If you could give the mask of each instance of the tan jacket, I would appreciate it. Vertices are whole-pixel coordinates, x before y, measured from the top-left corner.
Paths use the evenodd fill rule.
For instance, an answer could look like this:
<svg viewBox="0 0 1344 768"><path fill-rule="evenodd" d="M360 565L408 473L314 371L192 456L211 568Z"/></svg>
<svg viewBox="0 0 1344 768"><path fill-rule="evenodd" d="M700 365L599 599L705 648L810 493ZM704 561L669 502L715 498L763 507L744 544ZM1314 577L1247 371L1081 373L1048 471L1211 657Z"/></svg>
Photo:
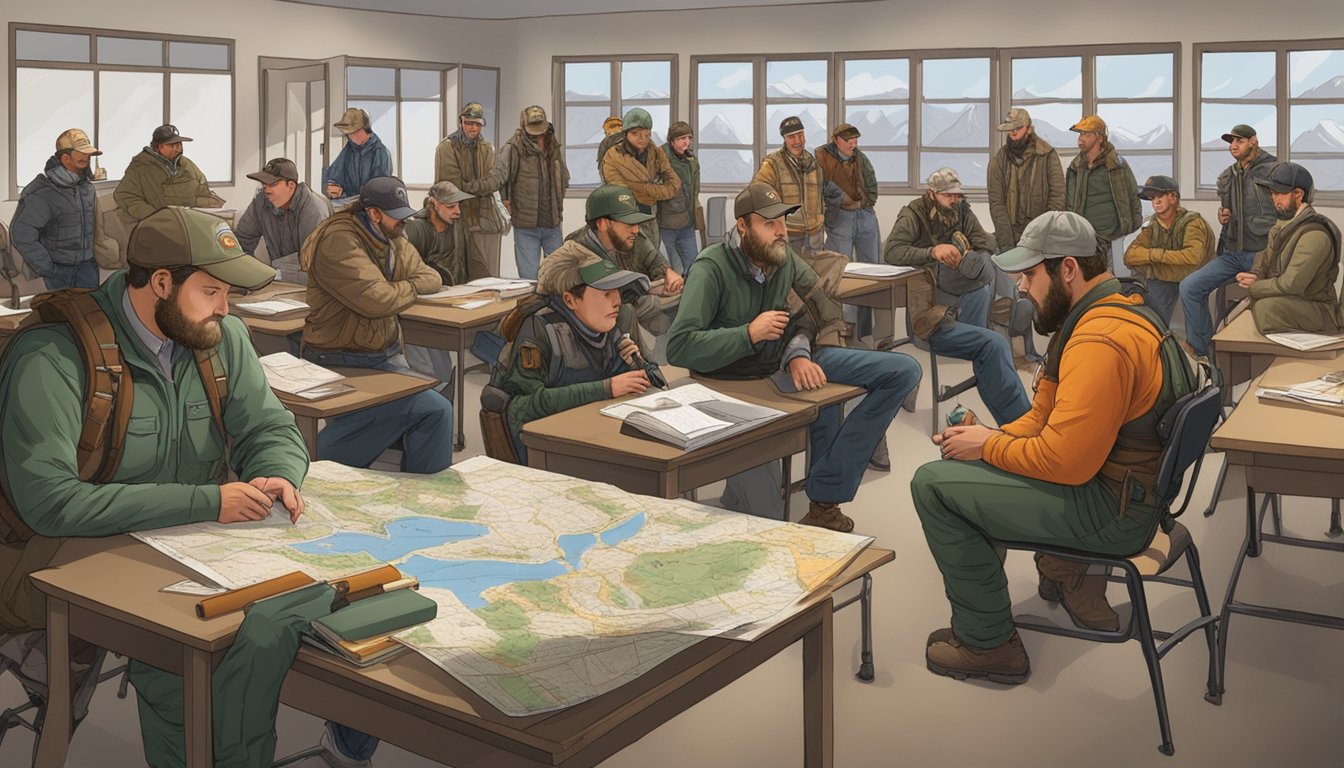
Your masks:
<svg viewBox="0 0 1344 768"><path fill-rule="evenodd" d="M306 240L300 254L301 267L309 274L306 298L310 308L303 331L304 345L324 352L339 351L379 352L400 340L398 314L414 304L418 295L437 291L443 286L439 274L422 261L416 249L402 236L387 244L380 243L366 228L358 212L345 210L325 220ZM391 278L386 273L389 248L392 252Z"/></svg>
<svg viewBox="0 0 1344 768"><path fill-rule="evenodd" d="M798 211L787 216L786 221L788 233L795 235L820 231L824 224L824 212L822 196L822 170L820 164L804 149L803 164L809 168L800 174L791 158L787 157L787 150L782 148L766 156L752 183L764 183L776 190L784 203L802 205Z"/></svg>
<svg viewBox="0 0 1344 768"><path fill-rule="evenodd" d="M1066 187L1063 166L1055 148L1038 136L1032 136L1033 140L1024 151L1024 160L1020 166L1011 162L1007 148L1001 148L989 162L987 187L990 213L998 250L1002 252L1016 246L1027 224L1045 211L1066 211Z"/></svg>
<svg viewBox="0 0 1344 768"><path fill-rule="evenodd" d="M1154 214L1124 253L1124 263L1134 271L1142 273L1153 279L1167 282L1178 283L1214 257L1214 238L1209 224L1197 213L1178 208L1170 230L1165 228Z"/></svg>
<svg viewBox="0 0 1344 768"><path fill-rule="evenodd" d="M652 206L661 201L670 199L678 193L681 187L681 178L672 168L664 151L652 142L648 147L645 162L641 163L625 141L621 141L609 150L603 158L602 174L607 183L624 186L632 190L640 206Z"/></svg>

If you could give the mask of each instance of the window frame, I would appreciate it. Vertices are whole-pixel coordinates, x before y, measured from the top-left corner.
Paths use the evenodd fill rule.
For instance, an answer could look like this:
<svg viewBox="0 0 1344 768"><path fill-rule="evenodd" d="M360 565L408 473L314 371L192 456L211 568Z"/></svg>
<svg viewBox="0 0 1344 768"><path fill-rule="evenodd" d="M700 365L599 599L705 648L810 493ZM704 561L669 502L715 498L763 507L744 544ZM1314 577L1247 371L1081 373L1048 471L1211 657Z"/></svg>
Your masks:
<svg viewBox="0 0 1344 768"><path fill-rule="evenodd" d="M835 54L832 75L834 85L832 92L837 105L836 122L843 116L846 121L850 103L858 105L870 104L875 105L897 103L889 99L845 98L846 65L852 60L904 60L908 61L906 106L907 112L907 137L905 146L865 143L861 137L859 149L879 151L904 151L907 155L906 184L894 183L884 183L879 179L879 195L895 195L916 194L916 179L918 168L918 148L912 146L915 115L918 111L918 104L916 95L915 72L919 59L917 51L875 51L839 52Z"/></svg>
<svg viewBox="0 0 1344 768"><path fill-rule="evenodd" d="M925 62L931 60L987 58L989 67L989 92L987 100L991 123L1000 110L1000 95L998 85L1001 53L1002 49L986 48L962 48L958 49L923 49L912 52L910 89L912 102L909 132L910 158L909 186L901 192L917 196L926 189L925 176L921 172L921 159L925 149L922 136L924 99L923 92ZM963 184L966 199L976 201L988 201L987 187ZM995 141L997 132L989 124L986 164L992 159L998 148ZM966 100L935 99L930 103L955 103Z"/></svg>

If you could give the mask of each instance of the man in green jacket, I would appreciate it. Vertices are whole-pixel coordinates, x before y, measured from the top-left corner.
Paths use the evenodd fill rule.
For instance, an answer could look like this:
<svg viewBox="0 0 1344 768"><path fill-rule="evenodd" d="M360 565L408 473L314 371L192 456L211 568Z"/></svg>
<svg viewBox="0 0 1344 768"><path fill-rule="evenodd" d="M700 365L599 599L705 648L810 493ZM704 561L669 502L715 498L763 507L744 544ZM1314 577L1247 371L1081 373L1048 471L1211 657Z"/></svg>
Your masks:
<svg viewBox="0 0 1344 768"><path fill-rule="evenodd" d="M478 252L468 252L466 227L461 222L463 216L462 203L473 199L473 195L460 190L452 182L440 181L431 186L426 196L423 209L406 220L405 237L416 249L424 263L439 273L444 285L461 285L472 280L490 276L489 266L480 259Z"/></svg>
<svg viewBox="0 0 1344 768"><path fill-rule="evenodd" d="M697 236L697 221L703 219L699 202L700 182L700 163L691 147L693 136L691 126L686 121L676 121L668 128L667 143L662 147L673 170L681 180L680 189L674 197L659 204L657 208L658 234L673 270L683 275L699 251Z"/></svg>
<svg viewBox="0 0 1344 768"><path fill-rule="evenodd" d="M841 348L839 344L840 309L837 301L826 293L815 272L789 248L785 218L799 206L782 202L777 191L764 184L752 183L736 197L734 210L741 246L721 242L700 253L689 272L678 311L669 333L669 362L714 377L742 379L773 377L778 384L791 390L818 389L830 380L866 388L867 394L848 417L843 419L839 404L824 408L811 428L807 493L811 506L800 522L850 532L855 524L838 506L853 499L869 459L901 404L918 383L922 372L914 360L905 354ZM790 292L802 300L803 307L790 311Z"/></svg>
<svg viewBox="0 0 1344 768"><path fill-rule="evenodd" d="M300 489L310 460L292 414L281 405L267 384L246 327L228 312L228 288L258 289L274 278L275 271L246 255L225 223L216 217L178 207L157 211L134 227L128 245L129 270L112 274L92 295L111 325L133 388L134 409L127 423L122 456L108 484L81 482L75 456L84 416L85 362L68 325L45 325L19 333L0 360L0 460L8 502L35 535L22 544L0 545L0 633L39 630L45 625L43 598L26 576L52 560L66 537L97 537L198 522L236 523L265 519L277 501L294 521L304 510ZM155 697L168 674L132 660L130 677L137 690L147 762L155 766L181 764L185 745L163 713L181 712L182 697ZM218 431L193 351L214 349L228 379L221 412L225 435ZM227 463L240 481L220 482Z"/></svg>
<svg viewBox="0 0 1344 768"><path fill-rule="evenodd" d="M145 218L157 210L167 206L198 207L217 207L223 204L223 199L211 192L204 175L194 162L184 155L183 143L193 141L190 137L181 136L175 125L165 124L153 130L150 144L133 157L114 192L114 199L120 209L137 221Z"/></svg>
<svg viewBox="0 0 1344 768"><path fill-rule="evenodd" d="M1098 237L1098 253L1107 252L1108 269L1114 270L1114 243L1139 228L1143 220L1141 204L1137 196L1137 183L1132 170L1109 140L1107 124L1098 115L1088 115L1070 128L1078 134L1079 153L1070 164L1066 174L1066 199L1068 210L1081 214L1091 223Z"/></svg>
<svg viewBox="0 0 1344 768"><path fill-rule="evenodd" d="M1016 246L1027 224L1041 214L1051 210L1066 210L1064 171L1057 150L1035 133L1030 114L1024 108L1012 108L997 128L998 132L1007 134L1005 144L991 159L987 171L987 187L989 206L998 252L1002 253Z"/></svg>
<svg viewBox="0 0 1344 768"><path fill-rule="evenodd" d="M483 105L473 101L465 106L459 116L459 129L442 140L435 151L435 182L451 182L468 195L462 202L461 227L465 232L471 260L485 265L489 276L499 276L501 243L506 224L495 203L495 193L504 181L491 175L496 159L495 147L481 134L486 124Z"/></svg>

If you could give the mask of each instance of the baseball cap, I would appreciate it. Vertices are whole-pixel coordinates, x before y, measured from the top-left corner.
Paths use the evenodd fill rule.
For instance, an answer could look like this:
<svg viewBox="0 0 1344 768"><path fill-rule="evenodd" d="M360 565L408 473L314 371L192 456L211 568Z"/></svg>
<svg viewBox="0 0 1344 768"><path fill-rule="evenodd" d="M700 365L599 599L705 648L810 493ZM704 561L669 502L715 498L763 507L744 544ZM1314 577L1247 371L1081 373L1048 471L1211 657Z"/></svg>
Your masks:
<svg viewBox="0 0 1344 768"><path fill-rule="evenodd" d="M259 289L276 278L276 271L243 251L227 222L213 215L183 207L169 206L158 210L136 224L130 234L127 246L127 263L154 270L162 268L171 269L188 265L198 267L213 277L230 285L249 290Z"/></svg>
<svg viewBox="0 0 1344 768"><path fill-rule="evenodd" d="M258 181L264 185L268 185L280 180L287 180L297 182L299 178L296 166L292 161L286 158L274 158L266 163L264 167L258 172L247 174L247 178Z"/></svg>
<svg viewBox="0 0 1344 768"><path fill-rule="evenodd" d="M992 257L996 265L1005 272L1015 273L1024 271L1047 259L1057 259L1069 256L1080 258L1092 256L1096 253L1097 245L1095 230L1087 220L1077 213L1065 211L1048 211L1035 218L1026 226L1018 246Z"/></svg>
<svg viewBox="0 0 1344 768"><path fill-rule="evenodd" d="M614 115L607 117L603 124L604 135L609 135L621 131L623 127L623 117Z"/></svg>
<svg viewBox="0 0 1344 768"><path fill-rule="evenodd" d="M440 203L447 205L474 198L474 195L462 191L450 181L444 181L437 182L428 189L428 195Z"/></svg>
<svg viewBox="0 0 1344 768"><path fill-rule="evenodd" d="M587 285L600 290L624 289L628 286L637 290L639 295L647 293L652 285L646 275L620 269L612 262L602 258L591 252L575 247L559 249L543 259L538 275L537 291L542 294L557 295L580 284Z"/></svg>
<svg viewBox="0 0 1344 768"><path fill-rule="evenodd" d="M1255 178L1255 184L1279 193L1289 193L1295 188L1302 188L1308 200L1313 192L1314 183L1311 175L1303 166L1290 162L1282 162L1275 166L1269 173L1267 178Z"/></svg>
<svg viewBox="0 0 1344 768"><path fill-rule="evenodd" d="M1098 115L1088 115L1070 128L1071 132L1086 133L1090 132L1105 135L1107 132L1107 125Z"/></svg>
<svg viewBox="0 0 1344 768"><path fill-rule="evenodd" d="M588 196L585 207L585 219L590 222L603 218L609 218L627 224L640 224L653 220L655 216L640 210L633 192L625 186L607 184L596 189Z"/></svg>
<svg viewBox="0 0 1344 768"><path fill-rule="evenodd" d="M366 208L376 208L392 218L399 221L414 215L415 211L409 204L409 197L401 180L395 177L386 176L374 178L365 183L360 192L360 202Z"/></svg>
<svg viewBox="0 0 1344 768"><path fill-rule="evenodd" d="M796 116L789 116L780 122L780 136L786 137L792 134L803 131L804 127L800 118Z"/></svg>
<svg viewBox="0 0 1344 768"><path fill-rule="evenodd" d="M1000 132L1011 132L1032 124L1030 115L1026 109L1018 107L1009 110L1005 117L1004 121L997 125L996 130Z"/></svg>
<svg viewBox="0 0 1344 768"><path fill-rule="evenodd" d="M91 142L85 131L78 129L69 129L59 135L56 141L55 146L57 151L72 150L88 155L99 155L103 154Z"/></svg>
<svg viewBox="0 0 1344 768"><path fill-rule="evenodd" d="M1257 132L1252 126L1245 124L1237 124L1227 133L1223 134L1221 138L1226 142L1230 143L1238 138L1251 138L1256 136Z"/></svg>
<svg viewBox="0 0 1344 768"><path fill-rule="evenodd" d="M348 134L371 127L368 114L364 110L351 107L344 112L340 120L332 124L344 134Z"/></svg>
<svg viewBox="0 0 1344 768"><path fill-rule="evenodd" d="M192 138L180 135L177 127L171 124L164 124L155 129L152 134L151 141L151 145L158 145L193 141Z"/></svg>
<svg viewBox="0 0 1344 768"><path fill-rule="evenodd" d="M479 103L475 102L470 102L465 105L460 113L459 117L466 121L470 121L479 122L483 127L486 123L483 106Z"/></svg>
<svg viewBox="0 0 1344 768"><path fill-rule="evenodd" d="M734 207L734 217L739 220L751 213L755 213L766 219L774 219L798 211L801 205L792 205L782 202L777 192L769 186L763 183L752 183L736 196Z"/></svg>
<svg viewBox="0 0 1344 768"><path fill-rule="evenodd" d="M536 104L523 109L520 115L520 125L527 134L535 136L547 133L550 127L544 109Z"/></svg>
<svg viewBox="0 0 1344 768"><path fill-rule="evenodd" d="M832 137L837 137L846 140L860 137L861 133L856 127L848 123L840 123L832 132Z"/></svg>
<svg viewBox="0 0 1344 768"><path fill-rule="evenodd" d="M956 171L948 166L936 170L927 177L927 186L936 193L953 194L963 194L960 178Z"/></svg>
<svg viewBox="0 0 1344 768"><path fill-rule="evenodd" d="M1138 199L1151 200L1157 196L1170 192L1180 194L1178 184L1174 178L1163 175L1155 175L1148 178L1138 189Z"/></svg>

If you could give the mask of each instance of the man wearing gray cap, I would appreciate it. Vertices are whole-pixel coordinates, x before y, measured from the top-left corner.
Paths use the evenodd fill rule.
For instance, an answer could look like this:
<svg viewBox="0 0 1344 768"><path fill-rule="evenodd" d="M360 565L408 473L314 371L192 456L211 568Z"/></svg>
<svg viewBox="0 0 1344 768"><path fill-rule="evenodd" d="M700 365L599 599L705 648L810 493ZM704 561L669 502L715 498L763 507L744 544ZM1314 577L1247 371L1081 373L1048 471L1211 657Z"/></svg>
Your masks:
<svg viewBox="0 0 1344 768"><path fill-rule="evenodd" d="M1255 182L1270 193L1278 220L1268 235L1268 246L1256 256L1252 269L1236 276L1238 284L1249 292L1252 313L1260 333L1299 332L1335 334L1344 328L1344 319L1335 286L1340 266L1341 242L1340 231L1333 221L1313 208L1314 184L1309 172L1297 163L1286 162L1275 166L1268 176Z"/></svg>
<svg viewBox="0 0 1344 768"><path fill-rule="evenodd" d="M440 181L432 185L425 199L423 208L406 221L405 237L416 249L422 260L440 274L444 285L461 285L471 280L492 276L489 266L479 253L469 251L468 234L461 221L463 217L463 203L474 199L473 195L463 191L450 181Z"/></svg>
<svg viewBox="0 0 1344 768"><path fill-rule="evenodd" d="M825 216L823 200L823 176L821 168L814 156L806 148L806 138L804 125L798 116L790 116L781 121L779 130L784 144L780 149L766 156L752 181L773 188L784 202L795 207L795 212L788 214L786 221L789 246L797 254L808 256L824 248Z"/></svg>
<svg viewBox="0 0 1344 768"><path fill-rule="evenodd" d="M1200 213L1181 208L1180 191L1174 178L1158 175L1148 178L1139 189L1138 198L1150 201L1154 212L1125 251L1124 262L1136 274L1144 277L1148 303L1158 314L1169 325L1178 299L1180 282L1213 258L1215 245L1211 229Z"/></svg>
<svg viewBox="0 0 1344 768"><path fill-rule="evenodd" d="M1038 543L1113 555L1128 555L1146 545L1160 507L1153 503L1153 487L1163 444L1157 424L1168 408L1196 386L1188 361L1160 318L1137 296L1126 296L1097 251L1095 231L1079 213L1045 212L1025 228L1020 245L993 258L1001 269L1018 275L1018 285L1037 307L1037 332L1053 334L1030 413L995 430L982 425L954 426L933 437L944 458L919 468L911 483L913 501L952 608L952 626L930 634L925 664L935 674L1013 684L1027 681L1030 663L1014 626L1004 567L995 549L996 541ZM1117 630L1120 622L1105 597L1106 576L1086 574L1087 564L1042 555L1038 560L1041 596L1061 602L1074 622L1084 628Z"/></svg>
<svg viewBox="0 0 1344 768"><path fill-rule="evenodd" d="M461 201L461 229L464 233L471 261L486 265L487 276L498 276L502 236L506 229L506 223L496 204L494 195L505 179L491 176L496 160L495 147L482 135L486 122L484 107L479 102L466 103L459 116L459 129L446 137L439 143L435 153L435 182L450 182L467 195Z"/></svg>
<svg viewBox="0 0 1344 768"><path fill-rule="evenodd" d="M299 252L304 241L318 225L331 214L331 203L299 180L297 166L288 158L276 158L267 162L261 170L246 176L260 183L261 187L237 223L235 230L240 244L246 253L254 255L263 239L272 265L282 272L283 279L298 283L306 282L306 277L299 268Z"/></svg>
<svg viewBox="0 0 1344 768"><path fill-rule="evenodd" d="M668 362L711 376L732 379L770 378L787 391L818 389L829 380L865 388L867 394L846 419L837 404L823 409L810 429L810 461L806 487L810 510L799 522L848 532L855 524L839 507L854 498L869 460L900 405L918 384L922 371L913 359L903 354L844 348L840 345L840 315L838 302L826 293L815 272L789 248L785 217L798 209L765 184L752 183L736 197L734 211L740 244L718 243L700 253L688 274L676 317L669 332Z"/></svg>
<svg viewBox="0 0 1344 768"><path fill-rule="evenodd" d="M192 160L184 155L183 143L194 141L189 137L181 135L176 126L167 123L153 130L150 143L132 158L114 192L114 199L120 209L137 222L159 209L168 206L199 207L219 207L224 200L210 190L205 175Z"/></svg>
<svg viewBox="0 0 1344 768"><path fill-rule="evenodd" d="M26 575L45 566L66 537L98 537L199 522L248 523L269 517L273 503L282 504L293 522L304 510L301 487L310 461L293 417L268 386L245 326L227 312L229 288L257 289L272 281L275 271L242 252L226 222L208 214L177 207L160 209L135 225L127 244L128 270L115 272L97 289L81 296L93 338L113 337L99 359L82 350L82 331L70 322L37 325L14 336L0 363L0 455L4 492L0 500L0 587L0 634L39 631L45 626L45 601ZM130 678L137 692L146 762L152 765L185 764L180 678L132 660ZM104 446L121 446L120 454L110 451L97 471L86 475L80 443L91 428L94 401L105 402L113 414L126 407L126 420L106 427ZM120 391L98 375L85 375L91 359L123 366ZM273 733L274 723L261 709L261 729ZM239 735L216 732L218 746ZM231 710L216 696L215 712ZM240 480L224 481L230 468ZM105 396L84 395L87 387Z"/></svg>
<svg viewBox="0 0 1344 768"><path fill-rule="evenodd" d="M352 107L344 112L341 119L333 124L348 140L324 173L324 192L330 199L343 201L355 197L369 180L380 177L389 177L392 173L392 161L390 151L372 131L370 117L365 110Z"/></svg>
<svg viewBox="0 0 1344 768"><path fill-rule="evenodd" d="M998 253L1017 245L1026 224L1048 210L1066 210L1064 171L1057 150L1035 132L1030 115L1025 108L1012 108L995 130L1006 135L1004 146L991 158L987 171L987 188L990 212Z"/></svg>

